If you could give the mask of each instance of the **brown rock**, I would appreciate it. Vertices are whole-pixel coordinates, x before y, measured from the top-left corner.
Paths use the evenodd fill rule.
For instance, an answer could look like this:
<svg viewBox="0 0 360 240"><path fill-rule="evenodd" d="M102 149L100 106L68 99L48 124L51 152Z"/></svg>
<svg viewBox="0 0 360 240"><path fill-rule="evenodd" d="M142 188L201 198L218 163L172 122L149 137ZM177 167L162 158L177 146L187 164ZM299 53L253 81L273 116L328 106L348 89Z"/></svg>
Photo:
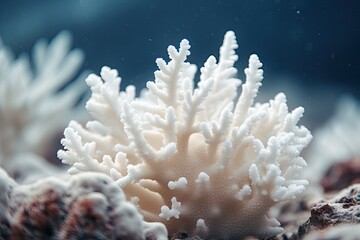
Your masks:
<svg viewBox="0 0 360 240"><path fill-rule="evenodd" d="M332 198L331 199L322 201L311 208L311 215L309 219L303 224L299 228L297 235L290 239L300 239L310 232L318 230L328 229L335 225L342 224L360 224L360 184L355 184L341 191Z"/></svg>
<svg viewBox="0 0 360 240"><path fill-rule="evenodd" d="M35 240L39 239L56 240L80 240L84 239L103 240L156 240L160 235L162 240L167 237L165 226L159 223L145 223L142 216L136 206L126 200L121 188L111 179L106 175L98 173L82 173L72 176L66 181L55 178L45 178L27 185L18 185L1 170L0 173L0 240L16 240L20 239Z"/></svg>
<svg viewBox="0 0 360 240"><path fill-rule="evenodd" d="M325 192L329 192L333 191L340 190L352 184L360 183L360 158L354 158L349 161L345 162L340 162L330 167L321 181L321 185L323 186Z"/></svg>

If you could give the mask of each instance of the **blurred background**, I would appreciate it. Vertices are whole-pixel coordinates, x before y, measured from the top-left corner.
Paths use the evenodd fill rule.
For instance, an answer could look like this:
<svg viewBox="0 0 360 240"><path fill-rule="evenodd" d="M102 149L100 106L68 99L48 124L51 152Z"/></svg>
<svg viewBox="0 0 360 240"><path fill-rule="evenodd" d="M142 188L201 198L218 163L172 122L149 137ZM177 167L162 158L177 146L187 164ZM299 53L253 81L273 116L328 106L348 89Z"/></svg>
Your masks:
<svg viewBox="0 0 360 240"><path fill-rule="evenodd" d="M85 54L84 68L98 73L103 64L118 69L123 79L123 87L129 84L137 85L138 90L145 86L146 81L153 80L153 73L156 69L155 59L159 57L167 58L166 47L171 44L178 46L181 39L188 38L192 47L189 61L201 66L209 55L218 56L218 50L224 34L227 30L233 30L236 34L239 45L238 54L240 58L236 65L239 70L239 78L244 79L243 70L250 54L257 53L264 64L265 78L257 101L267 101L280 91L287 93L290 108L303 105L306 110L303 121L311 130L321 125L333 112L338 99L347 94L359 99L360 95L359 79L360 71L360 1L342 0L225 0L221 1L213 0L63 0L24 0L20 1L0 0L0 36L3 42L13 50L17 55L23 52L31 52L31 48L38 38L52 39L59 31L66 29L73 33L74 47L82 49Z"/></svg>

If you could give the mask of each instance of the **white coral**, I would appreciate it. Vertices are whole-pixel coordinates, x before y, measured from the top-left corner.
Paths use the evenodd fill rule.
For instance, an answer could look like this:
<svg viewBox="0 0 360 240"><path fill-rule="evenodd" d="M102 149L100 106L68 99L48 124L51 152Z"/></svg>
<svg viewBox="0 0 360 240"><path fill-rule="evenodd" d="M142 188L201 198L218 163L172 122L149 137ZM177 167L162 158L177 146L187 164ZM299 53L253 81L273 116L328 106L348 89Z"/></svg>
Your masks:
<svg viewBox="0 0 360 240"><path fill-rule="evenodd" d="M70 174L85 171L96 171L108 174L123 187L128 197L138 196L140 208L148 220L164 221L170 232L182 230L214 237L227 238L240 237L248 235L265 236L274 236L282 231L276 219L269 219L266 215L270 207L277 202L294 198L306 188L307 181L298 179L298 171L307 164L299 155L303 148L308 145L312 137L306 128L297 124L303 113L303 108L299 107L288 113L285 95L281 93L268 103L262 104L253 104L263 77L262 65L256 55L250 55L249 66L245 69L246 81L242 86L242 93L237 101L237 90L241 83L235 76L237 72L233 65L238 58L234 51L238 46L233 32L229 31L225 35L218 63L214 56L210 56L201 69L200 80L196 88L194 80L196 67L186 62L190 46L187 40L181 41L179 50L172 46L168 47L170 62L160 59L155 60L160 70L155 72L155 82L147 82L147 89L136 99L134 86L127 87L125 91L118 92L121 80L116 70L103 66L100 76L90 75L86 81L91 88L92 96L85 106L95 120L88 122L85 128L73 121L65 131L65 138L61 141L65 149L58 152L58 157L65 163L71 165Z"/></svg>
<svg viewBox="0 0 360 240"><path fill-rule="evenodd" d="M70 50L71 36L68 32L63 31L48 44L45 40L38 41L34 47L31 62L24 54L15 60L11 51L0 42L0 163L7 161L19 153L40 153L47 150L45 146L50 138L66 125L70 119L80 115L81 109L73 109L80 97L86 91L86 86L82 81L85 75L80 75L78 79L69 84L69 81L77 75L83 60L83 53L79 50Z"/></svg>
<svg viewBox="0 0 360 240"><path fill-rule="evenodd" d="M360 111L360 103L351 97L343 97L338 102L334 116L321 127L315 131L314 136L315 136L314 140L310 146L307 154L308 158L309 166L310 171L306 172L308 178L315 182L319 182L328 169L334 164L354 159L360 159Z"/></svg>

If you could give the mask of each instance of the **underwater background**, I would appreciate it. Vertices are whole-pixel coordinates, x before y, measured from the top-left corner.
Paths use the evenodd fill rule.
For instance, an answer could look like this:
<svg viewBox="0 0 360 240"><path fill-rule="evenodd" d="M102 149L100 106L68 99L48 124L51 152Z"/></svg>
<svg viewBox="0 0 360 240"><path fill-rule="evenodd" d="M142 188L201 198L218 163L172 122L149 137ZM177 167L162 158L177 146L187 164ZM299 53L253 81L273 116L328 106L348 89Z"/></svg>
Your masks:
<svg viewBox="0 0 360 240"><path fill-rule="evenodd" d="M359 57L360 53L360 1L310 0L234 0L222 1L210 0L204 1L177 0L173 1L159 0L57 0L18 1L2 0L0 4L0 36L3 42L17 54L30 51L35 41L40 38L52 39L59 31L66 29L73 33L74 46L83 50L85 54L84 68L98 73L103 64L118 69L124 85L134 84L138 90L144 87L146 82L153 79L153 73L156 69L155 59L159 57L167 57L165 46L172 44L177 47L182 38L187 38L192 46L190 62L198 64L203 63L211 52L218 57L218 48L226 30L233 30L236 34L239 45L238 54L240 58L236 65L237 69L243 69L247 64L248 56L252 53L257 53L264 64L265 75L260 101L266 101L281 90L287 94L290 108L301 105L307 109L303 120L311 130L319 126L333 113L337 101L346 94L360 99L359 79L360 71ZM244 79L243 73L239 71L239 78Z"/></svg>
<svg viewBox="0 0 360 240"><path fill-rule="evenodd" d="M360 240L360 96L359 79L360 1L340 0L197 0L0 0L0 239L109 239L113 238L173 240L188 239L253 239L350 240ZM195 89L193 80L194 68L186 63L191 62L198 67L195 79L203 79ZM149 91L136 97L146 85ZM119 84L118 72L122 79L120 93ZM238 78L245 83L240 88Z"/></svg>

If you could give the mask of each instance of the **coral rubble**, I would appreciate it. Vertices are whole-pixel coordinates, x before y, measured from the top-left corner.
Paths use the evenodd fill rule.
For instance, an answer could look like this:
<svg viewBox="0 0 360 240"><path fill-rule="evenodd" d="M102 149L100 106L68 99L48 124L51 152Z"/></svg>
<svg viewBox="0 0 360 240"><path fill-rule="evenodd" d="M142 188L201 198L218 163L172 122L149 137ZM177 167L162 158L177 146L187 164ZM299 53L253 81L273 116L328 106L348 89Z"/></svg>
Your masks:
<svg viewBox="0 0 360 240"><path fill-rule="evenodd" d="M84 173L72 176L66 181L51 177L42 179L27 185L19 185L0 168L0 238L5 240L28 239L76 240L85 239L96 239L159 240L167 240L167 229L160 223L148 223L143 221L143 217L132 203L127 202L121 188L107 176L99 173Z"/></svg>

